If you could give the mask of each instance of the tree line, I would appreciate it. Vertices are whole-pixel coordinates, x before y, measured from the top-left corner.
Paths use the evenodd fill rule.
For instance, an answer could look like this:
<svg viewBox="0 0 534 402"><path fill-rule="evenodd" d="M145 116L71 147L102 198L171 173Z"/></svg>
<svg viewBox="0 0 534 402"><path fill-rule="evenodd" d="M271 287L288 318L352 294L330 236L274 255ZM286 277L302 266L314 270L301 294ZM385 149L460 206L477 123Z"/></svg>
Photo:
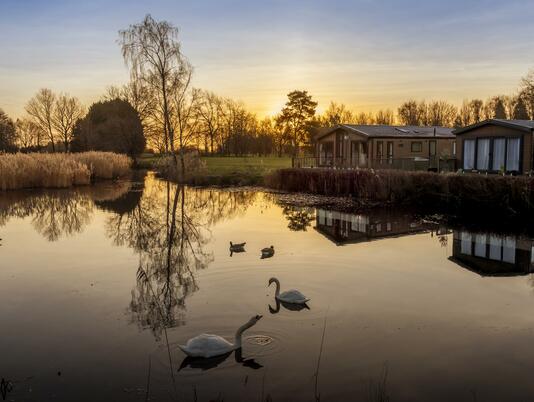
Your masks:
<svg viewBox="0 0 534 402"><path fill-rule="evenodd" d="M193 150L212 155L269 155L296 154L302 147L310 144L312 136L322 127L329 127L337 124L441 126L458 127L473 124L488 118L515 119L534 119L534 69L522 79L517 94L493 96L484 101L480 99L467 99L459 106L443 100L419 101L413 99L403 102L395 112L389 109L379 110L375 113L355 112L342 103L331 102L323 113L317 114L317 103L306 90L296 90L288 93L286 104L276 116L259 118L242 103L193 86L194 68L182 51L178 28L166 21L156 21L148 14L141 22L119 31L119 43L123 57L130 71L130 81L122 86L110 86L102 98L87 110L76 97L63 93L56 94L49 89L41 89L25 105L26 116L14 121L0 109L0 151L31 150L51 151L108 150L137 155L147 146L155 152L173 154L177 163L183 160L183 153Z"/></svg>

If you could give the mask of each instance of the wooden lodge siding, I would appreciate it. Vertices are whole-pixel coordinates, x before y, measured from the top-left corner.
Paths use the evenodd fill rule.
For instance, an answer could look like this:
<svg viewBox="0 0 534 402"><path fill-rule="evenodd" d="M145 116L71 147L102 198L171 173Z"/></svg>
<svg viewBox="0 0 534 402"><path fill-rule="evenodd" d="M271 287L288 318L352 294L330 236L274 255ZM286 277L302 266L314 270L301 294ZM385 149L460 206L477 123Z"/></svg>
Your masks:
<svg viewBox="0 0 534 402"><path fill-rule="evenodd" d="M323 162L325 149L331 150L330 158L334 158L334 165L343 164L347 162L350 167L357 167L384 168L388 157L388 146L392 147L393 153L392 160L413 160L417 158L426 159L446 155L450 158L454 158L454 147L455 139L453 134L434 136L428 133L411 136L400 131L395 127L385 127L391 133L397 133L400 135L369 135L341 126L316 138L315 156L319 162L319 166L328 164ZM435 143L435 152L431 154L431 143ZM378 152L381 143L382 154ZM418 144L413 149L412 144ZM360 156L363 152L364 156Z"/></svg>

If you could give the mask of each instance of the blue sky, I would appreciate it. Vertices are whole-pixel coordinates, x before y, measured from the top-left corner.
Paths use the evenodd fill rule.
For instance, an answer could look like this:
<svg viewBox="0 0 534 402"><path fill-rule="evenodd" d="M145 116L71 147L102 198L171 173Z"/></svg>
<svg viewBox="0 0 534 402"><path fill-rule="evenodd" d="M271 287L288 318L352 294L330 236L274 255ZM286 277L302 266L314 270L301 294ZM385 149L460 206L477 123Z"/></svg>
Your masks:
<svg viewBox="0 0 534 402"><path fill-rule="evenodd" d="M117 41L117 31L139 21L148 13L157 19L165 19L180 27L184 51L195 67L195 86L244 101L254 111L261 115L274 113L283 104L286 93L294 89L308 89L324 109L330 100L343 102L359 111L373 111L379 108L393 108L406 98L427 99L446 99L456 103L467 97L486 97L493 94L514 92L521 76L534 66L534 2L525 0L507 1L484 0L424 1L361 0L349 1L223 1L192 1L174 0L138 1L94 0L85 2L58 0L0 0L0 107L14 117L22 116L25 102L42 86L76 95L86 104L98 99L109 85L125 83L129 77Z"/></svg>

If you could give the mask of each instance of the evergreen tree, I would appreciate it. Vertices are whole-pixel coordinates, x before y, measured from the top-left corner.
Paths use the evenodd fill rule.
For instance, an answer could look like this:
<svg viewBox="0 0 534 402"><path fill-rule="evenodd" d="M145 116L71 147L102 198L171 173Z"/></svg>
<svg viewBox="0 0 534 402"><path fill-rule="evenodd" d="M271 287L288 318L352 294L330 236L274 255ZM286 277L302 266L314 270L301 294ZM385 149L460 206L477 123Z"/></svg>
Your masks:
<svg viewBox="0 0 534 402"><path fill-rule="evenodd" d="M524 100L520 95L515 103L513 111L513 117L514 119L523 120L527 120L530 118L529 117L526 105Z"/></svg>

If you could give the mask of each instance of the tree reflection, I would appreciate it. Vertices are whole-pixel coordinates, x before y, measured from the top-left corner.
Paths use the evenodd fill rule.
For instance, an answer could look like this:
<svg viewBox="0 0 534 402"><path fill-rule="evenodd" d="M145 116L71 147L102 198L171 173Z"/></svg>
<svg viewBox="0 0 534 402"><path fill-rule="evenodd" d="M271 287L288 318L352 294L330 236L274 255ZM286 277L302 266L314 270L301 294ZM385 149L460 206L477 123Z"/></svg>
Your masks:
<svg viewBox="0 0 534 402"><path fill-rule="evenodd" d="M307 229L315 219L315 209L308 207L299 207L287 205L283 207L283 213L288 221L288 228L293 231L307 231Z"/></svg>
<svg viewBox="0 0 534 402"><path fill-rule="evenodd" d="M146 181L146 187L138 205L127 213L118 213L110 217L107 222L107 232L116 245L127 245L138 252L137 283L132 292L132 297L129 309L133 321L143 328L150 328L156 338L160 339L166 328L182 325L185 319L185 299L199 289L195 275L196 271L206 268L213 260L213 253L204 249L211 237L210 226L222 219L242 212L254 201L255 193L199 189L188 188L159 180L150 175Z"/></svg>
<svg viewBox="0 0 534 402"><path fill-rule="evenodd" d="M94 200L110 200L115 199L128 192L129 182L121 182L116 184L106 185L100 185L63 190L29 191L5 192L0 199L0 226L6 225L10 218L25 218L30 217L32 224L36 231L49 241L56 241L61 237L81 233L90 221L94 210Z"/></svg>

